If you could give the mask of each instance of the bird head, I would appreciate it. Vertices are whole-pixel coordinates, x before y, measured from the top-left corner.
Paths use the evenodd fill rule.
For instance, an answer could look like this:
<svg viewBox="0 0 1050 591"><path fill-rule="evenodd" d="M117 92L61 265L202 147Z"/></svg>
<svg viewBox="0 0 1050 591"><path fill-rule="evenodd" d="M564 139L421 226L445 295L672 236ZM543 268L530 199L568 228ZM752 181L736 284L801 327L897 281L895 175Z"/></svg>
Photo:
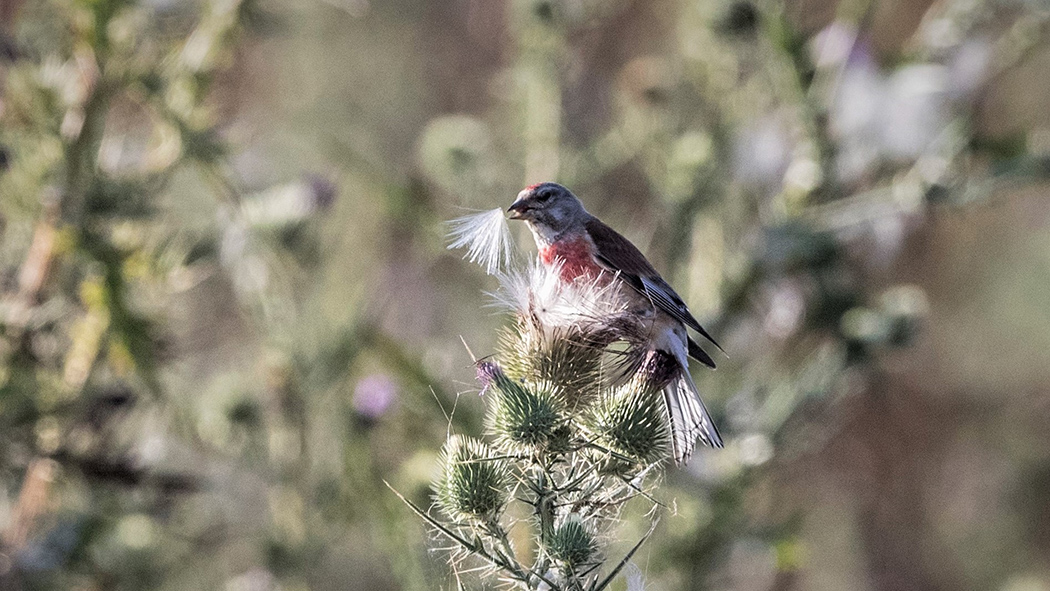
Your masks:
<svg viewBox="0 0 1050 591"><path fill-rule="evenodd" d="M564 186L551 182L545 182L530 186L520 192L514 202L509 208L510 218L528 222L534 231L546 238L551 239L585 221L587 213L579 199Z"/></svg>

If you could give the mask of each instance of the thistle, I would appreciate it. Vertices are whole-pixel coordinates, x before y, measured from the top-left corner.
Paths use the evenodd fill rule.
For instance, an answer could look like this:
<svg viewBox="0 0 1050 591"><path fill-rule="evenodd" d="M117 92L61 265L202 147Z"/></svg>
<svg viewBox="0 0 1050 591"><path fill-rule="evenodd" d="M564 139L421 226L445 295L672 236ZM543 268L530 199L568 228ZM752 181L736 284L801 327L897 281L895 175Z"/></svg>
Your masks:
<svg viewBox="0 0 1050 591"><path fill-rule="evenodd" d="M476 362L478 379L488 408L487 428L492 444L455 434L444 445L441 474L435 485L437 506L445 519L406 502L427 522L455 544L450 559L454 569L467 568L502 577L525 589L604 591L621 572L649 534L638 540L630 552L609 565L604 561L600 540L615 539L615 527L626 504L634 498L650 504L650 519L658 506L650 492L671 449L668 418L661 391L668 381L666 360L644 348L646 329L618 290L602 279L566 283L558 277L558 270L537 266L499 271L500 288L493 295L498 306L512 315L512 322L502 333L494 357ZM468 256L491 272L505 262L500 222L491 212L456 222L453 244L468 248ZM532 552L517 552L510 542L510 530L517 525L531 529L534 542ZM508 509L521 504L526 511Z"/></svg>
<svg viewBox="0 0 1050 591"><path fill-rule="evenodd" d="M619 292L600 281L584 281L567 284L559 280L557 268L551 269L537 264L524 271L516 271L501 275L501 288L492 295L498 307L513 314L514 322L502 331L498 356L503 366L511 376L521 380L557 384L569 407L574 408L581 402L593 402L603 385L621 380L640 365L642 348L634 346L644 341L646 329L628 309L628 303Z"/></svg>
<svg viewBox="0 0 1050 591"><path fill-rule="evenodd" d="M597 440L609 450L640 466L658 462L668 457L671 452L671 435L662 400L662 383L644 368L636 373L629 382L613 389L595 406L592 427Z"/></svg>
<svg viewBox="0 0 1050 591"><path fill-rule="evenodd" d="M443 511L454 521L473 522L491 522L497 518L506 501L507 470L503 461L495 458L493 452L481 441L469 437L453 436L446 442L441 455L442 473L435 484L436 498Z"/></svg>
<svg viewBox="0 0 1050 591"><path fill-rule="evenodd" d="M550 556L566 570L575 570L588 565L596 558L597 550L597 544L595 539L578 516L573 515L553 531L547 542L546 550Z"/></svg>
<svg viewBox="0 0 1050 591"><path fill-rule="evenodd" d="M510 451L535 450L555 440L557 435L564 434L567 421L557 389L548 385L527 384L510 379L495 363L480 362L478 375L491 382L492 399L489 408L489 422L491 430L502 447Z"/></svg>

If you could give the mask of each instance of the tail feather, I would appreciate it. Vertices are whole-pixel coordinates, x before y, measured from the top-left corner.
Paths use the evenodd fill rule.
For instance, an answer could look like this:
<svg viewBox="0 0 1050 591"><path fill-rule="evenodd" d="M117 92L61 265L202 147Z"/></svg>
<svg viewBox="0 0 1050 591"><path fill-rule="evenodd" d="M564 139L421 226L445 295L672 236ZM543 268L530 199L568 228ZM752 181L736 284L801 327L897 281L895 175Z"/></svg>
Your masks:
<svg viewBox="0 0 1050 591"><path fill-rule="evenodd" d="M708 411L705 406L687 369L683 369L664 389L664 396L670 419L672 434L672 448L676 464L682 464L688 461L694 449L697 439L706 445L718 448L723 448L723 441Z"/></svg>
<svg viewBox="0 0 1050 591"><path fill-rule="evenodd" d="M688 349L688 356L693 358L710 368L715 369L716 365L712 358L690 337L687 336L686 340Z"/></svg>
<svg viewBox="0 0 1050 591"><path fill-rule="evenodd" d="M672 377L663 390L670 421L672 434L672 445L675 462L679 464L685 463L692 453L698 438L706 445L718 448L723 448L723 442L712 419L703 402L689 372L689 348L686 344L692 340L674 330L668 330L653 342L658 352L670 353L669 362L678 366L672 368Z"/></svg>

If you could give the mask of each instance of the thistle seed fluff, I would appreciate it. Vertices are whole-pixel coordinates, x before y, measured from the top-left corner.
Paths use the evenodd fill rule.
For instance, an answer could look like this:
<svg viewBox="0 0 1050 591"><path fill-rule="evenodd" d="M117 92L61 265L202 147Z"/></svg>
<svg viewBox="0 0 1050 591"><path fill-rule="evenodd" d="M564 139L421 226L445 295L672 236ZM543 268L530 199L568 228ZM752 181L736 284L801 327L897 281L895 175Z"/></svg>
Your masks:
<svg viewBox="0 0 1050 591"><path fill-rule="evenodd" d="M495 275L511 259L512 245L508 225L502 209L495 209L461 217L448 222L450 243L448 249L467 248L464 258L483 267L488 275Z"/></svg>

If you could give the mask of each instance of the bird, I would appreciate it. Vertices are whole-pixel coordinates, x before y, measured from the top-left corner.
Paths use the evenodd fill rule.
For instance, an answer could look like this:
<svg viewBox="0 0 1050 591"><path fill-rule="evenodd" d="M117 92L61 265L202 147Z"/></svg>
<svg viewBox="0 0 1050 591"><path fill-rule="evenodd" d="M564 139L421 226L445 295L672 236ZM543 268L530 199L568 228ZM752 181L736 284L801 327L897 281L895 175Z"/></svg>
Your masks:
<svg viewBox="0 0 1050 591"><path fill-rule="evenodd" d="M647 348L662 354L674 365L662 393L671 426L672 454L677 465L687 463L698 440L711 447L722 448L724 444L716 426L701 398L689 371L688 358L693 358L714 370L715 362L687 332L691 329L722 351L721 347L696 319L682 299L660 275L640 250L626 238L588 212L581 201L568 188L553 182L542 182L522 189L508 209L510 219L525 221L534 236L542 264L559 272L561 281L595 280L601 278L618 284L649 323Z"/></svg>

